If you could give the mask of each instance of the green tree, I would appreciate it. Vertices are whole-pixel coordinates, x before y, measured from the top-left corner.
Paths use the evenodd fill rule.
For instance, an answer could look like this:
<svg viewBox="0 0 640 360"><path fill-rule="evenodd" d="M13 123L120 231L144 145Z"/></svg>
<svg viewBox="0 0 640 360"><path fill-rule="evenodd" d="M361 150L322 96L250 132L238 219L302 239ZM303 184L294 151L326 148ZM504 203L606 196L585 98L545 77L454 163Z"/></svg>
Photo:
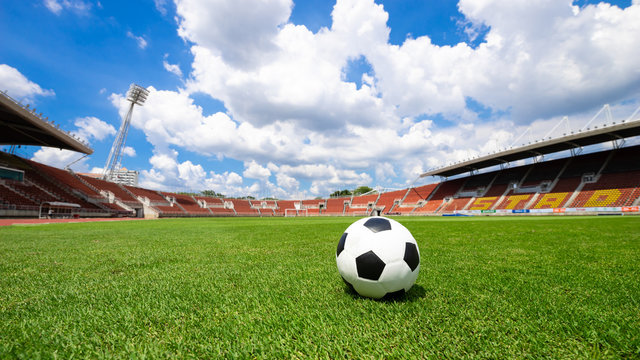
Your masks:
<svg viewBox="0 0 640 360"><path fill-rule="evenodd" d="M213 190L205 190L201 191L201 193L203 196L214 197L224 198L225 196L224 194L218 193Z"/></svg>
<svg viewBox="0 0 640 360"><path fill-rule="evenodd" d="M353 193L355 196L364 194L369 192L373 190L373 189L367 186L361 186L357 188L356 188Z"/></svg>
<svg viewBox="0 0 640 360"><path fill-rule="evenodd" d="M177 192L176 194L184 195L195 196L199 195L199 194L192 192Z"/></svg>
<svg viewBox="0 0 640 360"><path fill-rule="evenodd" d="M338 190L329 195L331 196L329 197L344 197L349 196L352 194L350 190L346 190L346 189L344 190Z"/></svg>

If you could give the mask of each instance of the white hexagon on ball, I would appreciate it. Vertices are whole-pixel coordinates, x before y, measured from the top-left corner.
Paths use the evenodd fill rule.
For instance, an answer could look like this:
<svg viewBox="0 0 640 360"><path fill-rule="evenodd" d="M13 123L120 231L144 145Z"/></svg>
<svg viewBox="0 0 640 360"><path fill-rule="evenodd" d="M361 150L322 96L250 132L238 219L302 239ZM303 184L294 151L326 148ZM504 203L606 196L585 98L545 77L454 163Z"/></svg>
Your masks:
<svg viewBox="0 0 640 360"><path fill-rule="evenodd" d="M417 243L408 229L395 220L379 216L359 219L348 227L339 240L336 255L336 261L338 270L344 281L362 296L379 299L390 293L406 292L413 286L418 276L420 267L420 257Z"/></svg>

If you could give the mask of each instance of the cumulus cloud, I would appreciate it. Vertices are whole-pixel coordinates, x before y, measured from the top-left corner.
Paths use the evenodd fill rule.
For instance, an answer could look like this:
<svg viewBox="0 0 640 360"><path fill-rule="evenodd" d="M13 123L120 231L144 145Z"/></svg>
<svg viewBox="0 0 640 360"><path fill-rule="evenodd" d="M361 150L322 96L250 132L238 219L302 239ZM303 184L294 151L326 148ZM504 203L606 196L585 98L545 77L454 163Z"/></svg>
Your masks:
<svg viewBox="0 0 640 360"><path fill-rule="evenodd" d="M245 170L242 175L246 178L267 180L271 175L271 171L267 168L260 165L253 160L245 164Z"/></svg>
<svg viewBox="0 0 640 360"><path fill-rule="evenodd" d="M300 182L295 178L282 173L279 173L276 175L277 185L288 193L294 193L298 191L299 191Z"/></svg>
<svg viewBox="0 0 640 360"><path fill-rule="evenodd" d="M62 10L62 5L56 0L45 0L44 3L47 8L52 12L56 14L59 14Z"/></svg>
<svg viewBox="0 0 640 360"><path fill-rule="evenodd" d="M51 166L59 168L64 168L71 163L81 158L86 155L77 152L63 149L49 148L43 147L35 152L31 160ZM88 166L86 162L87 158L85 158L73 165L72 169L79 172L88 172Z"/></svg>
<svg viewBox="0 0 640 360"><path fill-rule="evenodd" d="M167 7L166 9L167 4L167 0L154 0L155 6L157 11L158 10L163 16L167 15Z"/></svg>
<svg viewBox="0 0 640 360"><path fill-rule="evenodd" d="M116 129L111 125L95 117L88 117L80 118L76 119L74 123L78 130L72 131L79 137L87 141L91 141L93 139L100 141L108 137L116 134Z"/></svg>
<svg viewBox="0 0 640 360"><path fill-rule="evenodd" d="M44 0L44 4L46 8L58 16L63 10L70 10L80 15L84 15L88 14L93 4L78 0Z"/></svg>
<svg viewBox="0 0 640 360"><path fill-rule="evenodd" d="M396 177L397 175L393 165L387 161L382 163L376 164L375 169L375 175L377 180L381 183L387 182L388 180Z"/></svg>
<svg viewBox="0 0 640 360"><path fill-rule="evenodd" d="M637 2L625 9L604 3L579 8L571 5L571 1L550 1L534 2L518 1L506 2L497 0L480 2L462 0L459 4L460 10L473 22L485 24L491 28L487 36L487 42L474 51L469 63L480 75L470 79L467 94L486 105L500 109L512 108L514 117L517 121L530 121L563 113L568 114L575 113L587 108L598 107L607 102L619 101L640 90L640 71L632 59L640 56L640 48L637 40L640 35L640 25L636 20L640 15L640 6Z"/></svg>
<svg viewBox="0 0 640 360"><path fill-rule="evenodd" d="M134 35L131 31L127 31L126 36L136 41L137 45L139 48L144 50L147 46L148 44L146 40L143 36L138 36Z"/></svg>
<svg viewBox="0 0 640 360"><path fill-rule="evenodd" d="M123 155L125 155L130 157L134 157L136 156L136 152L134 148L129 146L125 146L125 147L123 150Z"/></svg>
<svg viewBox="0 0 640 360"><path fill-rule="evenodd" d="M163 67L169 72L174 74L179 77L182 77L182 72L178 64L170 64L167 60L168 54L165 54L164 57L163 63Z"/></svg>
<svg viewBox="0 0 640 360"><path fill-rule="evenodd" d="M304 26L288 23L293 3L289 0L270 0L262 2L175 0L179 34L190 46L194 59L183 89L172 91L151 88L146 105L138 110L132 125L142 130L155 150L151 169L143 174L148 184L175 186L217 186L226 191L269 192L282 195L299 193L301 184L310 184L306 194L326 196L332 190L363 185L407 186L422 172L450 161L460 161L508 146L529 127L536 137L552 128L565 114L582 119L605 103L636 99L640 90L640 71L635 60L640 57L640 2L623 9L606 3L576 7L568 0L490 0L482 1L460 0L457 7L464 18L458 24L473 43L481 33L484 37L478 46L463 43L444 46L433 44L429 37L407 38L402 45L389 44L388 13L372 0L338 0L332 12L332 25L314 33ZM203 166L180 160L176 148L219 159L232 158L245 163L243 173L208 174ZM190 95L195 93L206 94L224 104L226 111L206 116ZM344 76L354 61L366 62L371 67L358 86ZM124 114L128 104L122 95L112 95L113 104ZM167 62L165 55L164 69L181 77L180 68ZM479 116L479 107L490 115ZM238 183L226 183L231 177Z"/></svg>
<svg viewBox="0 0 640 360"><path fill-rule="evenodd" d="M394 106L384 104L375 87L365 83L359 90L354 83L343 81L343 69L352 57L358 57L358 53L352 48L361 42L353 36L344 39L341 32L324 31L314 34L305 27L286 24L272 37L271 42L277 46L278 51L265 50L253 55L260 63L248 69L226 60L222 49L208 42L198 42L199 36L190 35L189 39L197 44L191 48L194 58L192 78L188 83L188 91L193 92L203 92L223 101L234 119L247 122L259 127L278 121L294 123L298 127L315 131L342 131L347 124L370 126L392 125L399 120L394 113ZM373 36L362 30L363 35ZM354 11L350 7L342 11ZM334 9L334 17L340 15Z"/></svg>
<svg viewBox="0 0 640 360"><path fill-rule="evenodd" d="M6 91L8 95L17 100L21 100L24 99L29 102L32 102L35 96L54 96L55 94L53 90L42 89L39 85L29 80L18 70L6 64L0 64L0 87L0 91Z"/></svg>
<svg viewBox="0 0 640 360"><path fill-rule="evenodd" d="M230 196L236 196L257 195L260 191L260 187L252 186L244 186L244 182L242 176L234 172L227 171L220 174L213 172L206 172L201 165L195 164L188 160L181 162L178 159L179 153L173 149L165 153L157 153L149 159L152 169L141 171L139 184L143 187L167 191L181 191L188 190L196 192L204 190L212 190Z"/></svg>
<svg viewBox="0 0 640 360"><path fill-rule="evenodd" d="M278 35L279 27L288 20L293 4L291 0L266 0L262 1L240 0L231 2L224 0L214 0L204 2L200 0L176 0L177 12L179 16L179 35L185 39L201 45L212 50L234 66L247 67L253 66L260 62L264 55L278 51L274 39Z"/></svg>

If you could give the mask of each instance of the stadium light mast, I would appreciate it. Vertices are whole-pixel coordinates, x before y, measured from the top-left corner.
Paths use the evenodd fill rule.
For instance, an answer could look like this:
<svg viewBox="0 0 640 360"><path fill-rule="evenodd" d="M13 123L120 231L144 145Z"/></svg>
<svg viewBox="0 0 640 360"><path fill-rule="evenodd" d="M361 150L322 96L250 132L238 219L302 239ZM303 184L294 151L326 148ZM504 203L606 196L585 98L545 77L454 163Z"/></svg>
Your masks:
<svg viewBox="0 0 640 360"><path fill-rule="evenodd" d="M117 173L121 168L122 156L131 120L134 105L142 106L146 100L149 92L148 90L135 84L131 84L127 96L127 100L131 103L128 111L122 122L121 126L112 146L111 150L103 171L103 179L114 181Z"/></svg>

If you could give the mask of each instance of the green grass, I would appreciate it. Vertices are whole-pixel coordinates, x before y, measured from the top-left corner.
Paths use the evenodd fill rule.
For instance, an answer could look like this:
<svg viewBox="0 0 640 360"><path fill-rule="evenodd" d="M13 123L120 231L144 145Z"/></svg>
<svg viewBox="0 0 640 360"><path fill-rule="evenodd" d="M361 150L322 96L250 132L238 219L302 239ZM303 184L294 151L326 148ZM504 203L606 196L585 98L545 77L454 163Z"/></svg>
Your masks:
<svg viewBox="0 0 640 360"><path fill-rule="evenodd" d="M235 358L547 358L640 358L640 217L402 218L397 219L411 230L421 249L421 272L416 284L404 298L388 301L373 301L349 293L336 270L335 251L340 236L354 218L188 219L2 227L0 233L0 358Z"/></svg>

